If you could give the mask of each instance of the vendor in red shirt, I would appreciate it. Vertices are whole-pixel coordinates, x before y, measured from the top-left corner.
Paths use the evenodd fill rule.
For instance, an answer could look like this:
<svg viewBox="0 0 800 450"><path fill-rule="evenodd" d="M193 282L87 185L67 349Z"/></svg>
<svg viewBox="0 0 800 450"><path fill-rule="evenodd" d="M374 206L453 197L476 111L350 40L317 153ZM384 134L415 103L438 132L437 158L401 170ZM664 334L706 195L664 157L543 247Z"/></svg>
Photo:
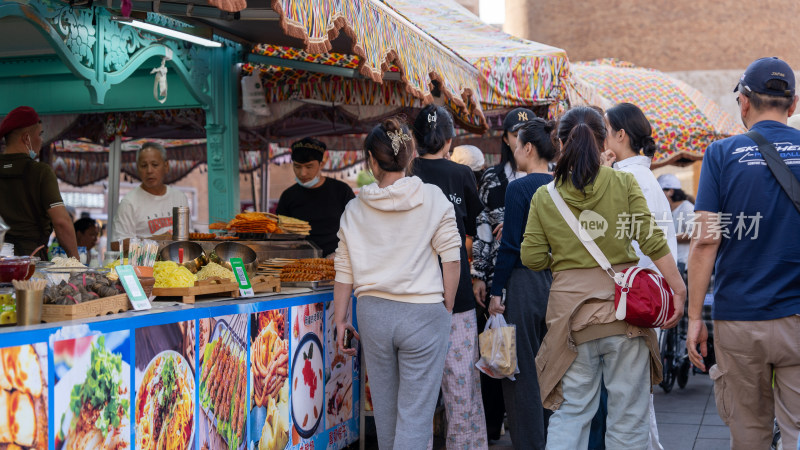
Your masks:
<svg viewBox="0 0 800 450"><path fill-rule="evenodd" d="M333 254L338 244L339 222L347 204L355 196L350 186L341 181L326 177L321 174L321 167L326 147L324 143L312 138L305 138L291 145L293 170L295 174L296 183L282 193L277 206L277 214L288 216L309 222L311 228L309 239L321 249L324 257Z"/></svg>

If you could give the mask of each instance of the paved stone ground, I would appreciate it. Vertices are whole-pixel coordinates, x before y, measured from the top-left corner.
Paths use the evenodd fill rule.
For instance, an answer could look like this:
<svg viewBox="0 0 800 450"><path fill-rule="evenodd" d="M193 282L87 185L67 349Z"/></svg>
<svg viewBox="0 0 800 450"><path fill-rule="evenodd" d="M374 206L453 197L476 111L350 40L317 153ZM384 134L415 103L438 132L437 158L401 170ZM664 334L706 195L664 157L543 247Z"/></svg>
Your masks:
<svg viewBox="0 0 800 450"><path fill-rule="evenodd" d="M726 450L730 449L730 441L729 430L719 417L716 407L713 391L713 383L706 374L691 375L685 389L678 389L677 384L669 394L665 394L660 388L656 388L654 394L654 402L661 444L667 450L675 449Z"/></svg>
<svg viewBox="0 0 800 450"><path fill-rule="evenodd" d="M730 449L729 431L719 417L716 408L713 392L713 384L706 374L691 375L685 389L679 389L677 384L669 394L665 394L659 386L654 389L654 402L661 443L665 450L726 450ZM510 434L506 433L501 440L494 442L489 446L489 450L512 450ZM366 449L378 449L374 436L367 436ZM438 435L433 449L445 449L444 440ZM359 447L357 443L352 446L353 450Z"/></svg>
<svg viewBox="0 0 800 450"><path fill-rule="evenodd" d="M719 417L716 408L713 392L713 384L706 374L691 375L685 389L679 389L677 383L669 394L665 394L659 386L654 389L654 402L661 444L665 450L726 450L730 449L729 431ZM490 450L512 450L510 436L507 432L501 440L490 445Z"/></svg>

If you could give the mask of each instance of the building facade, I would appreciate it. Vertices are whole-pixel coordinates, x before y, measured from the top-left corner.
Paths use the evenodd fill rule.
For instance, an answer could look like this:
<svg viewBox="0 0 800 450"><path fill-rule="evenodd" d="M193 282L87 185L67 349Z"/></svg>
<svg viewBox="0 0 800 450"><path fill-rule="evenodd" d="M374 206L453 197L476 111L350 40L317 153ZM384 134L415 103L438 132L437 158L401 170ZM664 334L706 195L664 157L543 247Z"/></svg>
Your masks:
<svg viewBox="0 0 800 450"><path fill-rule="evenodd" d="M735 0L612 0L605 2L586 0L564 0L556 2L537 0L505 0L506 14L504 30L511 34L565 49L571 61L582 61L612 57L669 73L695 87L715 101L725 110L736 117L738 110L732 90L745 67L753 60L765 56L777 56L787 61L796 71L800 71L800 29L791 22L800 12L800 2L789 0L772 0L754 3Z"/></svg>

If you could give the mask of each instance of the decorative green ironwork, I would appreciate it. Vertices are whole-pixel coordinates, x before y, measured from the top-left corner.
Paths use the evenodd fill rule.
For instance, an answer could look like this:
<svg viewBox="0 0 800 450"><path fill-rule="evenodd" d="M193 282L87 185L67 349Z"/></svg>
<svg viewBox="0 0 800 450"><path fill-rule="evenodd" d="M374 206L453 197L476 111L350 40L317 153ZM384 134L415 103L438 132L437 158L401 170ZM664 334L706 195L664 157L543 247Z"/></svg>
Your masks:
<svg viewBox="0 0 800 450"><path fill-rule="evenodd" d="M72 7L53 0L36 0L24 3L0 0L0 18L12 16L23 18L36 26L75 75L84 80L90 91L93 104L103 104L107 92L112 86L123 82L144 64L148 59L172 54L172 60L168 63L178 74L198 101L207 105L211 100L210 94L211 56L215 50L139 30L112 19L112 15L102 7ZM162 15L150 13L147 21L171 28L188 28L188 24ZM224 44L241 47L237 44L226 40Z"/></svg>
<svg viewBox="0 0 800 450"><path fill-rule="evenodd" d="M67 47L78 60L89 68L93 68L94 60L93 56L96 39L95 26L91 24L94 17L94 11L89 9L79 10L72 8L61 8L53 17L47 9L45 17L49 18L56 27L63 39Z"/></svg>
<svg viewBox="0 0 800 450"><path fill-rule="evenodd" d="M99 7L72 7L53 0L31 0L23 2L0 0L0 17L19 17L33 24L42 34L68 69L89 88L92 104L103 105L106 95L113 86L124 82L136 73L135 78L141 78L137 72L150 58L162 58L171 54L172 60L166 63L171 71L178 74L189 91L206 108L207 149L209 165L209 210L211 217L224 220L232 218L239 210L238 155L238 80L236 64L242 61L242 45L217 36L212 39L225 44L220 48L209 48L139 30L114 20L106 9ZM161 15L150 13L147 18L148 22L174 29L189 28L186 23Z"/></svg>

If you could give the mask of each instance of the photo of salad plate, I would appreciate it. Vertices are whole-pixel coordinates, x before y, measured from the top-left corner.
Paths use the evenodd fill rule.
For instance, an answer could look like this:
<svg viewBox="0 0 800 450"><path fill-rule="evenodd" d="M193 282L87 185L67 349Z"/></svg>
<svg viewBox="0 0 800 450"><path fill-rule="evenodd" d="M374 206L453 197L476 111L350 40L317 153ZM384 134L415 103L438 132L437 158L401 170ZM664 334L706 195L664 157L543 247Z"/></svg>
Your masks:
<svg viewBox="0 0 800 450"><path fill-rule="evenodd" d="M130 397L129 364L122 360L122 355L109 351L106 347L106 335L100 335L93 340L89 351L85 351L68 372L59 380L54 389L56 433L55 449L122 448L130 448L130 426L129 407Z"/></svg>

